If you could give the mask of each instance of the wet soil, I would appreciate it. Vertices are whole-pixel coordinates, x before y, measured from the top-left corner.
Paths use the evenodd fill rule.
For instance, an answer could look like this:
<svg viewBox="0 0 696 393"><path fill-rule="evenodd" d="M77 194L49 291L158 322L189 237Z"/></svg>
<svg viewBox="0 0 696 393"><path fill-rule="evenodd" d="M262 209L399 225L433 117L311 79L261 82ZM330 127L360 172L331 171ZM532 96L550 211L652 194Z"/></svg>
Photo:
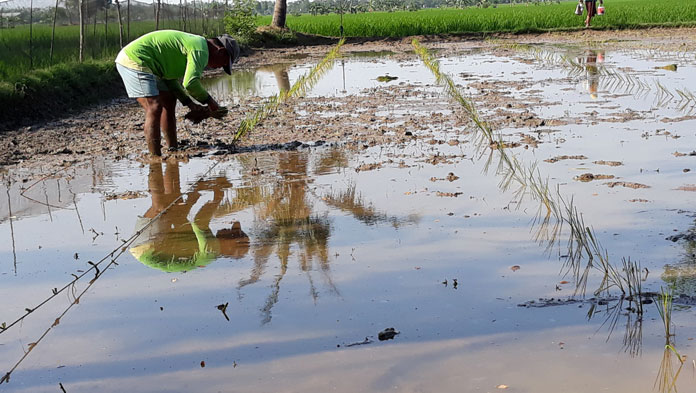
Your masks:
<svg viewBox="0 0 696 393"><path fill-rule="evenodd" d="M246 59L251 95L238 92L234 76L205 81L232 111L225 121L211 120L195 125L180 118L181 149L149 161L145 155L140 108L124 99L74 118L38 125L3 139L4 178L16 181L0 193L0 310L0 326L30 312L28 318L0 334L3 371L21 359L7 392L99 392L228 391L232 380L239 391L497 391L643 391L664 373L662 364L678 366L664 342L693 358L695 272L694 224L693 159L688 153L696 143L689 112L616 87L609 73L593 88L592 59L605 49L607 70L658 79L670 90L677 86L696 91L689 76L696 64L677 48L672 54L648 49L679 39L656 34L652 40L596 42L587 34L576 46L561 36L552 45L511 48L521 40L552 40L553 35L487 41L442 37L426 44L437 51L442 68L476 104L482 118L500 132L500 139L481 138L403 41L386 41L347 45L347 54L311 92L284 105L237 146L230 142L239 120L285 82L297 80L329 47L273 49ZM572 226L547 215L548 205L505 182L497 160L504 146L535 179L534 185L565 198L578 221L607 251L597 258L582 258L587 249L571 239ZM607 282L598 267L606 257L620 275L626 262L638 261L645 311L641 317L614 286L605 298L584 299ZM655 300L663 287L674 288L676 336L665 331ZM580 58L578 66L554 63L557 54ZM674 63L680 57L678 72L655 70L654 66ZM682 371L678 387L693 386L693 376ZM375 80L384 74L399 77L388 83ZM267 64L288 61L289 70ZM671 30L675 38L693 30ZM60 291L55 299L41 307L42 301ZM688 48L694 39L679 37ZM82 273L84 280L65 286Z"/></svg>
<svg viewBox="0 0 696 393"><path fill-rule="evenodd" d="M377 89L343 97L303 97L283 106L278 114L269 119L237 145L232 146L233 134L243 117L262 102L260 97L249 97L227 104L231 114L223 121L211 120L195 125L184 119L184 109L179 107L179 138L182 146L178 152L167 152L164 156L189 157L212 153L222 155L242 149L285 148L288 142L341 142L359 148L385 143L410 141L416 138L430 138L429 129L444 128L466 133L466 121L441 113L453 105L435 89L419 91L414 85L396 80ZM133 100L122 98L86 111L78 116L6 131L0 135L0 172L21 168L33 171L71 165L98 157L108 157L114 159L142 159L145 155L142 130L143 112ZM509 93L529 85L527 81L494 81L478 80L466 87L483 110L490 115L489 122L497 129L506 128L522 130L511 135L508 147L537 148L539 141L529 130L559 126L565 124L590 124L597 121L622 122L644 118L649 113L634 111L612 113L602 119L578 116L543 116L536 112L536 108L555 106L558 102L546 102L529 90L522 99ZM497 46L500 42L574 44L581 42L606 42L623 49L642 49L654 47L686 51L696 46L696 28L678 29L652 29L629 31L587 31L522 35L492 35L490 40L467 37L416 37L441 56L481 47L507 55L515 54ZM280 62L300 63L318 59L330 48L327 44L260 50L243 60L240 67L254 67ZM410 44L412 37L396 40L380 40L346 44L345 54L388 50L395 60L415 59ZM400 113L384 113L395 100L399 100ZM317 118L314 113L335 110L334 114ZM419 113L409 114L409 108L417 108Z"/></svg>

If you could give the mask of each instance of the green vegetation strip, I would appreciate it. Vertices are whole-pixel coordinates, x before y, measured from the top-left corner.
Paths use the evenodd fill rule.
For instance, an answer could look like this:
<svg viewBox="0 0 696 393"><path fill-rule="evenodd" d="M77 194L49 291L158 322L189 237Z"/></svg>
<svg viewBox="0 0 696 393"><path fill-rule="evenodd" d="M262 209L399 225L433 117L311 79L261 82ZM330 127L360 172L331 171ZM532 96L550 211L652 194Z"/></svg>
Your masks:
<svg viewBox="0 0 696 393"><path fill-rule="evenodd" d="M430 9L416 11L380 12L345 14L343 20L345 35L349 37L399 37L438 34L513 32L517 33L579 29L584 27L584 16L575 15L574 12L577 1L566 1L557 4L543 5L518 4L514 5L500 5L496 8ZM593 19L592 26L601 29L620 29L665 26L696 26L696 2L681 0L610 0L605 3L606 14ZM296 16L288 15L287 24L289 28L302 33L335 36L339 36L340 14L316 15L304 15ZM270 16L258 19L261 25L270 23Z"/></svg>
<svg viewBox="0 0 696 393"><path fill-rule="evenodd" d="M298 97L303 95L314 86L321 78L332 66L334 61L340 54L340 49L344 43L343 38L333 49L329 51L325 57L316 65L312 68L308 74L304 75L296 81L288 91L282 91L272 98L253 113L247 116L240 124L235 135L234 141L237 141L249 133L266 118L276 112L279 105L285 102L290 98Z"/></svg>
<svg viewBox="0 0 696 393"><path fill-rule="evenodd" d="M61 64L44 69L32 71L9 82L4 81L0 82L0 105L3 109L0 118L0 126L8 126L24 119L36 120L50 117L70 110L74 110L104 98L110 98L122 93L123 89L116 71L114 61L92 61L79 64Z"/></svg>

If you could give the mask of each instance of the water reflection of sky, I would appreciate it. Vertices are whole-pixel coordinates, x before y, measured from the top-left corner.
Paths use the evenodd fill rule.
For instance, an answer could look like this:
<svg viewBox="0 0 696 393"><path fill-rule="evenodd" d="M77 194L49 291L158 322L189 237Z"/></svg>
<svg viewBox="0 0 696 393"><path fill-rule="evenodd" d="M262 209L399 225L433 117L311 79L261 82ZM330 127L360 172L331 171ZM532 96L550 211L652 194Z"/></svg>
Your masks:
<svg viewBox="0 0 696 393"><path fill-rule="evenodd" d="M501 384L525 391L590 390L644 390L657 378L664 347L662 324L653 308L648 309L642 328L642 357L624 353L623 318L608 342L603 313L587 322L587 305L533 309L520 308L517 304L533 299L571 295L573 284L560 284L563 243L547 253L533 241L533 201L511 204L512 194L499 192L497 177L484 173L471 144L434 146L418 141L406 146L367 149L355 155L340 147L236 156L219 164L205 159L137 165L101 163L70 174L40 181L26 195L36 200L48 199L54 210L21 197L19 187L1 193L23 212L0 211L5 220L0 223L0 322L13 320L93 262L115 249L172 200L178 206L131 247L147 244L180 252L166 256L169 262L188 263L196 252L210 253L204 263L168 272L141 261L138 252L123 255L20 366L3 392L55 392L60 381L69 392L118 391L319 391L491 391ZM673 189L693 180L681 170L691 164L670 154L696 142L688 121L669 125L682 139L651 136L647 140L629 128L653 132L656 124L639 121L593 127L561 126L566 143L555 144L551 136L537 149L515 151L525 163L561 154L586 154L588 160L541 164L540 168L567 195L573 195L586 222L594 227L614 261L630 254L653 272L644 284L650 291L675 280L682 288L691 288L690 245L665 241L665 235L693 226L692 213L678 211L693 205L693 196ZM21 326L0 335L1 370L7 369L72 300L62 295L34 313ZM381 59L377 62L346 61L346 75L355 79L351 92L378 84L376 76L388 73L406 81L426 82L421 65ZM443 61L443 67L453 74L485 71L496 77L509 74L506 67L526 70L535 78L566 75L485 55ZM572 173L605 172L653 186L642 190L611 189L600 183L572 182ZM692 354L693 312L676 312L677 347L687 355ZM346 347L389 326L402 332L394 341ZM313 94L333 93L342 88L342 67L336 66ZM543 94L563 94L575 105L589 98L581 86L574 93L549 85ZM245 86L271 90L278 82L272 69ZM450 163L426 164L422 159L434 153L457 155ZM598 159L624 161L624 166L612 168L591 164ZM382 169L356 172L357 165L385 161ZM119 199L127 190L144 193L135 199ZM307 67L288 70L291 82ZM460 177L452 182L437 180L451 172ZM688 376L678 381L681 389L693 382ZM646 198L650 203L627 203L629 198ZM226 304L229 322L216 306ZM438 196L437 192L463 193L456 197ZM619 61L610 52L605 62ZM582 82L569 79L565 88ZM219 245L231 240L226 252ZM670 83L682 83L669 74Z"/></svg>

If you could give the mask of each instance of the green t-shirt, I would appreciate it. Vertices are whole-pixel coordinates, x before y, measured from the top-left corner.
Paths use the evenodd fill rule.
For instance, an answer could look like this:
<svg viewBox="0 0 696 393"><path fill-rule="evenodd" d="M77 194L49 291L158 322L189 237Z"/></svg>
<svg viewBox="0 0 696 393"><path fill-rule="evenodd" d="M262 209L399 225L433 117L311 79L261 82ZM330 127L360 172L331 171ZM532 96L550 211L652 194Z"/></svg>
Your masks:
<svg viewBox="0 0 696 393"><path fill-rule="evenodd" d="M142 36L130 43L123 49L126 55L134 62L148 68L157 76L162 79L177 97L183 102L186 98L186 93L201 103L206 102L209 96L200 81L202 73L207 64L209 55L208 46L204 37L174 30L162 30L149 33ZM179 81L183 77L183 88Z"/></svg>

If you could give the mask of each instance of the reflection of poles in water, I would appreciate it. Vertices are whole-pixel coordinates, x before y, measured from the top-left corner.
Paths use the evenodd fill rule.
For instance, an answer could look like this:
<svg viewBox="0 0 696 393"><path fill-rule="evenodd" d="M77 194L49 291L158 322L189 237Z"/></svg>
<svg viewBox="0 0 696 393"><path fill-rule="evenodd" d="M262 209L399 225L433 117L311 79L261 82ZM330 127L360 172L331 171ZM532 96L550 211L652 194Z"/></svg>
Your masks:
<svg viewBox="0 0 696 393"><path fill-rule="evenodd" d="M345 62L342 58L341 62L342 72L343 88L342 93L346 93L345 73Z"/></svg>
<svg viewBox="0 0 696 393"><path fill-rule="evenodd" d="M9 181L6 188L7 195L8 207L8 215L10 224L11 236L13 255L13 263L15 275L17 274L17 265L16 246L14 234L13 220L13 216L11 206L10 190L10 186Z"/></svg>

